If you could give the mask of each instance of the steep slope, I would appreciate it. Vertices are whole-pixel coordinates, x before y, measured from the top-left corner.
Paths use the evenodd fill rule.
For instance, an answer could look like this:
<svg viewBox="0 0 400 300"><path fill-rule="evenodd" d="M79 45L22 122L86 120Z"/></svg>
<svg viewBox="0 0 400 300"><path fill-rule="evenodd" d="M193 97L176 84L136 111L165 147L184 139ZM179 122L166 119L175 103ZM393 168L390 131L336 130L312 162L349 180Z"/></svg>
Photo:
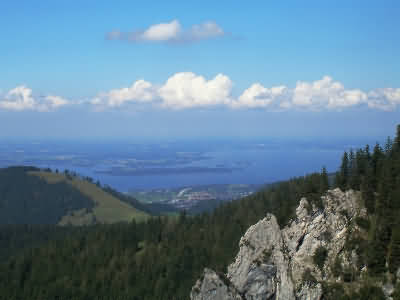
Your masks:
<svg viewBox="0 0 400 300"><path fill-rule="evenodd" d="M110 223L135 219L140 221L146 219L148 214L138 210L131 205L122 201L94 184L79 178L51 172L45 172L33 167L11 167L0 170L0 224L71 224L75 225L101 223Z"/></svg>
<svg viewBox="0 0 400 300"><path fill-rule="evenodd" d="M74 177L67 177L65 174L40 171L32 171L28 174L37 176L43 179L50 184L62 183L66 183L75 188L94 202L94 207L90 210L84 208L68 212L68 214L64 215L59 222L60 225L64 225L69 224L76 225L98 223L113 223L123 221L129 222L133 219L140 221L144 220L149 216L144 212L139 210L127 203L123 202L113 195L105 191L93 183Z"/></svg>
<svg viewBox="0 0 400 300"><path fill-rule="evenodd" d="M60 182L53 184L49 184L38 177L29 175L27 172L36 171L36 168L28 167L12 167L4 169L0 169L0 224L56 224L69 211L85 208L91 210L94 205L93 201L88 197L64 182Z"/></svg>
<svg viewBox="0 0 400 300"><path fill-rule="evenodd" d="M358 248L363 246L359 241L367 235L367 231L359 225L360 221L365 219L367 211L362 203L359 192L351 191L343 192L339 189L329 191L322 198L323 209L318 208L308 202L306 198L302 198L296 210L296 218L281 230L274 215L270 214L248 229L246 233L240 240L240 249L235 260L228 268L227 274L219 274L206 268L202 279L198 280L192 289L191 300L209 299L274 299L297 300L338 299L374 299L390 299L394 289L394 284L377 280L371 285L364 275L367 271L367 267L361 263ZM400 280L398 275L394 282ZM367 292L368 296L362 295Z"/></svg>

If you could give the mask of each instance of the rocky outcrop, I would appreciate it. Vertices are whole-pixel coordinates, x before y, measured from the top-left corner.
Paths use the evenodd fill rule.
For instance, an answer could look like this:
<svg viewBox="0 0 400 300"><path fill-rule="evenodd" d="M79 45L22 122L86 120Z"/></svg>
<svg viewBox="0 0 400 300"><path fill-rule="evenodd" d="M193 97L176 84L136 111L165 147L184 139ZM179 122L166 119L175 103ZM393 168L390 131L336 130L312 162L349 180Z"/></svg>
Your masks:
<svg viewBox="0 0 400 300"><path fill-rule="evenodd" d="M236 289L223 277L226 275L220 275L212 270L205 268L202 280L198 280L196 284L192 289L190 297L194 300L208 300L215 299L226 300L235 299L240 300L242 298Z"/></svg>
<svg viewBox="0 0 400 300"><path fill-rule="evenodd" d="M240 241L240 249L235 260L228 268L228 272L223 278L207 268L202 279L198 280L191 293L191 299L237 299L312 300L323 299L323 290L320 282L329 281L333 282L343 280L334 272L334 266L344 267L357 265L357 256L354 251L348 251L345 246L347 238L351 235L362 234L361 229L353 222L356 217L362 217L366 215L366 211L361 204L359 193L354 191L343 192L339 189L329 191L322 198L322 208L318 208L310 204L306 198L302 198L296 211L296 217L281 230L274 215L269 214L256 224L250 227Z"/></svg>

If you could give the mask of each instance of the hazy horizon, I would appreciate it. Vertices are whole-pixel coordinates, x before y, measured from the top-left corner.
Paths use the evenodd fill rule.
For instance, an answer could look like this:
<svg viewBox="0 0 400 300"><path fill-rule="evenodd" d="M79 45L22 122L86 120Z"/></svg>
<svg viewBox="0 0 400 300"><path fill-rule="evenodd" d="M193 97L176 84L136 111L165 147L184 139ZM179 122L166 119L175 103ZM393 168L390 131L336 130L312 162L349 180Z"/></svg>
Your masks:
<svg viewBox="0 0 400 300"><path fill-rule="evenodd" d="M0 4L0 21L3 42L0 51L1 79L0 86L0 138L107 140L136 138L147 139L195 138L300 137L318 138L329 137L390 137L399 119L400 93L400 41L398 37L400 5L398 1L373 2L355 1L278 3L256 1L251 4L228 1L204 1L196 3L157 2L152 5L134 1L120 1L116 3L100 3L96 1L79 1L57 2L46 0L39 3L28 1L5 1Z"/></svg>

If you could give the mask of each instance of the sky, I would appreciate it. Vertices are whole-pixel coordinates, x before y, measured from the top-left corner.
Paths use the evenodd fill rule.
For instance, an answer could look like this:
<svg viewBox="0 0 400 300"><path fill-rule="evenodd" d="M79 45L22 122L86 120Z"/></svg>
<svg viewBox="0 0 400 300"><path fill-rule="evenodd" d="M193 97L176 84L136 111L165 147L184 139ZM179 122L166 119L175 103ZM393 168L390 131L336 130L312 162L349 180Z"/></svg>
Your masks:
<svg viewBox="0 0 400 300"><path fill-rule="evenodd" d="M394 134L396 124L400 122L400 1L392 1L214 1L12 1L0 1L0 138L104 139L215 137L296 137L351 136L382 137Z"/></svg>

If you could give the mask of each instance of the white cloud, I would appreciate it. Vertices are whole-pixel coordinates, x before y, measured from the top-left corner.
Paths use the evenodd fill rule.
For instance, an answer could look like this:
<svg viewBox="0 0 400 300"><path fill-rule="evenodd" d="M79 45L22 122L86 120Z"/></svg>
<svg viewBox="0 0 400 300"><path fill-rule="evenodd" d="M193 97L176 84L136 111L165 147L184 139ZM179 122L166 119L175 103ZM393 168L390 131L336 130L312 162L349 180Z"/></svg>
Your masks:
<svg viewBox="0 0 400 300"><path fill-rule="evenodd" d="M140 35L139 36L141 40L148 41L164 41L177 39L180 34L182 29L180 23L176 20L174 20L169 23L162 23L154 25L151 26Z"/></svg>
<svg viewBox="0 0 400 300"><path fill-rule="evenodd" d="M259 83L252 84L239 95L234 97L232 89L233 85L231 78L223 74L218 74L214 77L208 79L200 75L190 72L180 72L171 76L162 84L156 84L141 79L136 81L130 86L101 93L92 99L72 102L60 96L52 95L36 96L30 88L22 85L10 90L0 97L0 110L22 111L26 110L46 112L44 111L53 111L67 105L72 105L86 107L90 105L97 110L103 110L109 108L124 107L129 104L139 105L149 105L167 109L180 109L222 107L236 109L261 109L269 111L296 110L309 110L313 111L328 110L341 110L353 107L365 107L387 111L392 111L400 107L400 88L385 88L377 89L366 92L359 89L346 89L343 84L327 76L313 82L300 81L292 88L283 85L270 87L266 87Z"/></svg>
<svg viewBox="0 0 400 300"><path fill-rule="evenodd" d="M367 95L363 92L359 90L345 90L344 86L340 82L334 81L330 76L325 76L321 79L310 83L301 81L297 82L296 86L293 92L292 102L294 106L312 109L325 109L323 108L333 109L353 106L361 104L367 100Z"/></svg>
<svg viewBox="0 0 400 300"><path fill-rule="evenodd" d="M203 77L190 72L174 73L163 85L157 86L143 80L139 80L133 83L131 87L112 90L108 92L100 94L89 102L98 108L117 107L130 103L156 103L163 107L174 109L178 109L198 107L206 107L222 105L228 105L231 101L230 97L232 86L232 82L227 76L220 74L216 75L213 79L207 80Z"/></svg>
<svg viewBox="0 0 400 300"><path fill-rule="evenodd" d="M151 25L147 29L130 32L122 32L117 30L107 33L106 38L110 40L125 40L133 42L159 42L182 43L193 42L223 36L225 33L219 25L212 21L208 21L201 24L196 24L187 30L183 29L179 21L177 20L173 20L168 23L162 23Z"/></svg>
<svg viewBox="0 0 400 300"><path fill-rule="evenodd" d="M190 72L181 72L183 73L178 73L170 77L164 85L158 91L163 106L178 109L182 108L201 107L206 107L226 104L230 104L230 95L232 87L232 81L225 75L219 74L213 79L207 80L203 77Z"/></svg>
<svg viewBox="0 0 400 300"><path fill-rule="evenodd" d="M70 103L62 97L49 95L44 97L40 100L34 99L32 89L25 86L18 86L11 90L5 95L4 99L0 100L0 109L8 110L21 111L25 110L48 111L53 110Z"/></svg>
<svg viewBox="0 0 400 300"><path fill-rule="evenodd" d="M221 106L237 109L263 109L273 111L279 111L292 109L317 111L322 110L337 110L364 105L373 109L394 110L400 103L400 89L387 88L364 92L358 89L345 89L344 85L328 76L312 82L298 81L293 89L283 85L268 88L259 83L254 83L238 97L232 96L232 88L233 84L230 78L222 73L209 80L192 72L181 72L173 75L162 85L156 85L143 80L139 80L133 83L131 87L114 90L101 94L90 102L97 106L112 107L121 106L128 102L156 104L164 108L177 109L194 108L198 107L203 108Z"/></svg>
<svg viewBox="0 0 400 300"><path fill-rule="evenodd" d="M149 102L155 99L156 96L155 91L151 83L143 80L139 80L135 82L131 86L127 88L115 89L107 93L102 95L101 98L105 98L107 102L106 105L113 107L120 106L127 102ZM98 102L97 104L101 103L100 99L98 98L93 100Z"/></svg>
<svg viewBox="0 0 400 300"><path fill-rule="evenodd" d="M0 108L2 108L8 110L12 110L19 111L27 109L34 109L36 105L36 101L35 100L32 96L32 91L31 89L24 86L18 86L7 93L4 100L0 101Z"/></svg>
<svg viewBox="0 0 400 300"><path fill-rule="evenodd" d="M379 89L369 92L368 95L368 106L371 108L379 109L389 111L393 110L398 106L396 105L400 105L400 88L395 89L393 88L381 88L383 89Z"/></svg>
<svg viewBox="0 0 400 300"><path fill-rule="evenodd" d="M395 89L393 88L385 88L384 90L383 88L383 93L388 100L390 102L396 104L400 104L400 88Z"/></svg>
<svg viewBox="0 0 400 300"><path fill-rule="evenodd" d="M50 96L46 96L45 99L48 102L44 104L46 105L44 106L55 109L69 104L69 101L59 96L48 95Z"/></svg>
<svg viewBox="0 0 400 300"><path fill-rule="evenodd" d="M271 106L277 107L282 106L280 102L283 98L287 91L287 87L283 86L279 86L270 88L270 89L266 88L259 83L255 83L247 89L242 94L237 101L232 101L232 108L241 108L245 107L250 108L262 108L273 107Z"/></svg>

